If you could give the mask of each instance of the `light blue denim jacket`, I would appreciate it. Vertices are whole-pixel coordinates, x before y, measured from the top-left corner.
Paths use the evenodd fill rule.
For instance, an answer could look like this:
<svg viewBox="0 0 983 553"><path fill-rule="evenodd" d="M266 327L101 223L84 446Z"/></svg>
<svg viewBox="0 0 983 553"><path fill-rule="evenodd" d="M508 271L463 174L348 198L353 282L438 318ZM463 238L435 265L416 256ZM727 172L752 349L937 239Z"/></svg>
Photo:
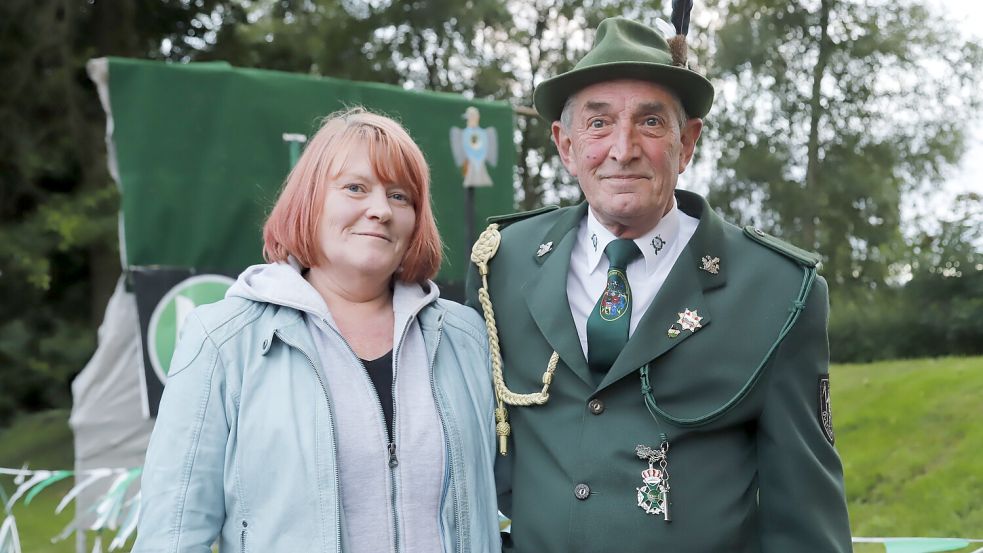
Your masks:
<svg viewBox="0 0 983 553"><path fill-rule="evenodd" d="M160 411L147 456L142 486L142 512L135 552L207 552L218 536L221 552L344 552L333 412L313 339L300 310L233 296L213 304L197 308L185 321L181 339L173 359ZM500 550L493 470L495 436L486 331L475 311L440 298L422 309L417 316L430 362L431 387L443 428L446 458L439 525L444 553L496 552Z"/></svg>

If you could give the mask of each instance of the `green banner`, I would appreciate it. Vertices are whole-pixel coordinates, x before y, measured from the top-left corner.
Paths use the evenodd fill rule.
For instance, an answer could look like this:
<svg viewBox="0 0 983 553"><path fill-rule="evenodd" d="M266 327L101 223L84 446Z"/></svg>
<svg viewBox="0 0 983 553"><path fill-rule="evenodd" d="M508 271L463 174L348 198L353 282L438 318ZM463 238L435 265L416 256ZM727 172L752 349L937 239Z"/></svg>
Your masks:
<svg viewBox="0 0 983 553"><path fill-rule="evenodd" d="M235 272L261 260L261 227L294 160L325 114L355 104L390 115L402 123L421 147L431 165L433 204L447 255L439 280L458 284L466 274L465 179L469 173L475 196L475 221L513 210L513 112L507 103L469 100L459 95L409 91L393 86L233 67L225 63L174 64L111 58L94 61L89 72L100 87L111 124L110 151L122 196L121 243L124 267L151 266L188 267L198 271ZM493 186L487 186L472 159L476 153L487 157L485 165ZM451 144L463 137L470 141L465 146Z"/></svg>

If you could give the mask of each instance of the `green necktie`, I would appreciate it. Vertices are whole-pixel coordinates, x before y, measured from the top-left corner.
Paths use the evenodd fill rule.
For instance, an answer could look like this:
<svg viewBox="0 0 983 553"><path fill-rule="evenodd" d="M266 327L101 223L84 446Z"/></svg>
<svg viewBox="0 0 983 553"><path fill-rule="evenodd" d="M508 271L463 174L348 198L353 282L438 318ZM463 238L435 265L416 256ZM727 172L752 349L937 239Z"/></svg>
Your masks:
<svg viewBox="0 0 983 553"><path fill-rule="evenodd" d="M641 253L636 244L632 240L618 239L607 244L605 251L610 263L607 274L606 287L587 320L588 365L595 374L602 375L609 370L628 340L631 315L631 292L626 274L626 266Z"/></svg>

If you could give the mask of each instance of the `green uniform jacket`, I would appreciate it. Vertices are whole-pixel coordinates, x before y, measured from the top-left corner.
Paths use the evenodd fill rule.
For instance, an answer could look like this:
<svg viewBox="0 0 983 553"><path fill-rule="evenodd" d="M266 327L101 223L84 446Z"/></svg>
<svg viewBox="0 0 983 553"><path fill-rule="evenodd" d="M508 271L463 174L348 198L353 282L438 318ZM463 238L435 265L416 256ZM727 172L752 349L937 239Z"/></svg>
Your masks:
<svg viewBox="0 0 983 553"><path fill-rule="evenodd" d="M489 288L498 326L505 384L516 393L539 392L546 364L554 349L560 357L547 404L540 406L508 407L512 431L508 455L498 459L500 509L512 519L511 540L505 539L506 550L522 552L809 553L851 552L851 542L840 460L823 427L822 379L828 384L827 287L823 278L809 279L817 260L805 252L724 222L698 194L676 191L678 206L701 223L607 376L595 387L580 345L566 296L566 280L577 228L587 209L586 204L542 213L510 223L502 231L501 246L489 266ZM668 462L672 522L642 511L636 498L647 463L634 454L638 443L658 448L662 432L670 439ZM686 425L652 417L641 393L640 368L648 364L655 405L675 419L699 419ZM702 328L670 338L667 332L685 308L699 312ZM475 294L480 282L473 270L468 285L469 304L481 312ZM720 258L718 274L702 269L704 256ZM550 242L552 249L539 257L540 245ZM797 309L801 313L789 328L790 314ZM808 282L808 293L796 302Z"/></svg>

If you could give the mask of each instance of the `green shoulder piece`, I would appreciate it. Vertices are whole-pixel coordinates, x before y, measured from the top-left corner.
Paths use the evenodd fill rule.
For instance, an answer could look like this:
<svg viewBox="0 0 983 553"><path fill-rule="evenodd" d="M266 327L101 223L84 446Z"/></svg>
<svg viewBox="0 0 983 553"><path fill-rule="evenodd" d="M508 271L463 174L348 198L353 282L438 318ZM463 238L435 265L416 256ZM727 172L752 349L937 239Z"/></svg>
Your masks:
<svg viewBox="0 0 983 553"><path fill-rule="evenodd" d="M744 233L750 238L758 243L792 259L801 265L812 268L816 267L821 262L821 256L817 253L808 251L788 243L766 233L757 227L749 226L744 226Z"/></svg>
<svg viewBox="0 0 983 553"><path fill-rule="evenodd" d="M538 209L527 211L489 217L486 222L490 224L496 223L503 227L515 222L544 213L546 213L558 209L558 206L550 205Z"/></svg>

